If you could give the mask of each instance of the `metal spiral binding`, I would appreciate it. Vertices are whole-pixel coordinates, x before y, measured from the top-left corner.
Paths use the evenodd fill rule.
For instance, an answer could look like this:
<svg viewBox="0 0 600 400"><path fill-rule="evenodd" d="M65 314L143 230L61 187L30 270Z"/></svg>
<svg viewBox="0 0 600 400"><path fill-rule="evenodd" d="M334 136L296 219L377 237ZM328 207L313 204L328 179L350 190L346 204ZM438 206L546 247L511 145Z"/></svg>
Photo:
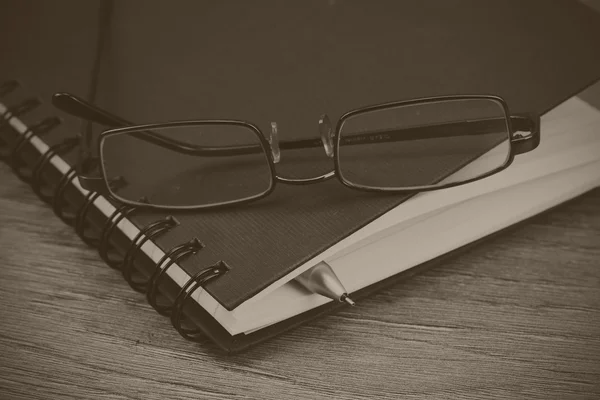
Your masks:
<svg viewBox="0 0 600 400"><path fill-rule="evenodd" d="M41 122L31 127L17 139L13 145L12 149L9 150L7 157L10 165L15 174L25 182L30 182L32 177L32 169L23 168L24 161L21 156L21 151L25 145L29 142L33 136L40 136L46 133L62 123L61 119L57 117L51 117L45 119Z"/></svg>
<svg viewBox="0 0 600 400"><path fill-rule="evenodd" d="M221 275L227 271L227 269L223 263L220 262L215 265L202 270L192 276L181 289L174 302L171 314L171 322L174 328L179 332L181 336L189 340L196 341L200 339L199 335L202 331L198 329L185 328L182 324L185 320L183 317L183 310L187 299L191 297L195 291L202 287L211 280Z"/></svg>
<svg viewBox="0 0 600 400"><path fill-rule="evenodd" d="M87 215L93 203L102 195L97 192L91 191L85 196L83 205L76 213L74 226L76 234L81 238L83 242L92 247L99 247L104 261L111 267L115 267L121 260L110 260L108 253L110 249L108 241L110 235L114 229L114 226L103 230L100 235L92 236L85 233L87 219ZM116 210L109 218L110 221L115 215L120 216ZM125 216L121 216L116 222L115 227L121 219ZM104 235L106 235L106 242L102 242Z"/></svg>
<svg viewBox="0 0 600 400"><path fill-rule="evenodd" d="M167 232L180 223L173 217L168 216L161 220L155 221L142 228L131 242L122 260L111 259L109 255L111 235L121 221L138 209L128 205L122 205L113 212L105 224L99 237L93 237L85 234L87 215L94 202L101 196L98 192L88 192L82 206L75 212L67 213L64 196L67 189L77 176L76 167L71 167L61 178L51 194L44 191L42 174L53 157L70 151L79 144L79 139L75 137L68 138L53 146L43 153L31 168L27 169L24 160L20 158L22 149L34 136L44 134L63 122L58 117L50 117L29 128L12 144L4 142L0 143L0 159L8 158L10 166L22 180L30 182L35 193L44 201L51 204L54 212L61 220L70 225L75 225L75 231L85 243L91 246L98 246L99 255L111 268L121 269L125 279L134 290L146 293L147 301L157 312L163 315L171 314L171 322L176 330L186 339L197 340L200 330L182 327L185 321L183 310L187 300L192 296L194 292L211 280L227 272L227 267L220 262L193 275L180 290L172 304L159 304L158 299L160 283L169 268L183 259L200 251L205 246L196 238L172 248L157 263L150 279L146 281L135 281L133 274L135 257L145 243ZM9 109L0 116L0 129L7 125L13 117L17 117L36 108L41 102L39 98L31 98ZM13 79L0 85L0 98L17 89L21 84Z"/></svg>
<svg viewBox="0 0 600 400"><path fill-rule="evenodd" d="M41 100L38 98L32 98L26 100L20 104L16 106L11 107L1 116L0 121L0 130L10 123L8 122L14 117L16 117L32 110L41 104ZM0 146L0 159L4 159L8 156L9 152L9 147L8 143L4 142Z"/></svg>
<svg viewBox="0 0 600 400"><path fill-rule="evenodd" d="M156 265L156 268L149 282L146 292L146 297L149 304L161 315L168 315L172 306L169 304L158 304L157 297L159 292L158 287L161 279L165 273L173 264L178 262L185 257L191 255L195 254L204 247L198 239L194 238L188 242L174 247L165 254Z"/></svg>
<svg viewBox="0 0 600 400"><path fill-rule="evenodd" d="M85 197L83 206L79 208L76 214L75 223L75 231L84 243L92 247L97 247L100 243L100 236L93 237L95 236L86 235L85 229L86 227L86 218L89 211L94 202L101 196L99 192L90 191Z"/></svg>
<svg viewBox="0 0 600 400"><path fill-rule="evenodd" d="M109 252L111 248L110 243L110 235L113 233L119 222L136 210L138 209L126 204L120 206L112 213L103 227L98 248L98 252L102 260L104 260L107 265L114 269L117 269L123 261L123 259L110 259Z"/></svg>
<svg viewBox="0 0 600 400"><path fill-rule="evenodd" d="M60 143L54 145L47 150L36 162L32 168L31 177L31 185L34 192L45 202L50 203L53 197L53 191L49 194L44 193L42 185L43 184L42 175L43 171L47 165L54 156L69 152L78 145L79 138L73 137L64 140Z"/></svg>
<svg viewBox="0 0 600 400"><path fill-rule="evenodd" d="M75 214L67 214L64 206L65 204L64 193L72 181L77 178L77 174L75 168L71 167L66 174L62 176L58 183L51 201L52 207L55 214L58 217L64 222L69 225L73 225L75 218Z"/></svg>
<svg viewBox="0 0 600 400"><path fill-rule="evenodd" d="M152 222L139 231L131 243L126 252L121 268L122 273L125 279L131 287L138 292L145 293L148 281L135 281L133 274L133 264L136 254L140 249L148 240L152 240L156 237L167 232L171 229L180 224L173 216L167 216L165 219Z"/></svg>

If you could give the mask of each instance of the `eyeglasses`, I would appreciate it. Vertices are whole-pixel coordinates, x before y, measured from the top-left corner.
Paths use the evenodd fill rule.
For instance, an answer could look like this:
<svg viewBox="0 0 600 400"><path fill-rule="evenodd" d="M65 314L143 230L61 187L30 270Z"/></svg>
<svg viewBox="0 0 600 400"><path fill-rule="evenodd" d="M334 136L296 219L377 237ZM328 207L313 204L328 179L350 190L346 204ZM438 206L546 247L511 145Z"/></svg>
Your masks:
<svg viewBox="0 0 600 400"><path fill-rule="evenodd" d="M434 190L461 185L490 176L508 167L516 155L535 149L539 143L539 116L525 115L510 115L505 101L498 96L480 95L447 96L396 102L366 107L348 112L341 117L334 128L326 114L318 122L320 138L286 141L279 141L276 122L271 123L271 131L267 138L255 124L236 120L201 120L135 125L68 93L56 93L53 98L54 105L69 114L112 127L119 127L102 132L98 144L100 176L79 175L81 185L86 189L100 192L126 204L163 209L203 209L250 202L268 196L278 183L303 185L320 182L336 177L348 188L364 191L406 193ZM277 174L275 166L281 160L281 149L302 149L322 146L327 157L333 158L334 170L316 177L301 179L286 178Z"/></svg>

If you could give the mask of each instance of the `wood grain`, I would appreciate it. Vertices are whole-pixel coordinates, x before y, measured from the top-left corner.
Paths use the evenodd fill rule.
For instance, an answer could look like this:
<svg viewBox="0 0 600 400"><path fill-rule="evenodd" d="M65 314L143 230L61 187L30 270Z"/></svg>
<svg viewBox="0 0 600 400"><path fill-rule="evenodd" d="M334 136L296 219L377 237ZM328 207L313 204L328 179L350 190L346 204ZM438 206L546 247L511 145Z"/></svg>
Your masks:
<svg viewBox="0 0 600 400"><path fill-rule="evenodd" d="M155 312L140 294L133 292L119 274L102 263L94 250L83 245L70 227L63 224L4 164L0 164L0 373L0 398L5 399L335 399L527 398L587 399L600 397L600 190L595 190L512 231L479 246L457 259L380 293L357 306L307 324L238 356L225 356L209 343L190 343L179 336L166 319Z"/></svg>

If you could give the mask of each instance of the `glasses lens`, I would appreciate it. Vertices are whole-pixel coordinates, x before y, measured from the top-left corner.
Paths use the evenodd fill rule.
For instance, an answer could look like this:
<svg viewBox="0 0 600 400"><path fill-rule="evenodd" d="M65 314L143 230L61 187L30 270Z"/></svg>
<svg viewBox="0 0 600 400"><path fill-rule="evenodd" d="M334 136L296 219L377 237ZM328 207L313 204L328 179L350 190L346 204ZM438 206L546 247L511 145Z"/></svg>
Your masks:
<svg viewBox="0 0 600 400"><path fill-rule="evenodd" d="M141 129L124 133L109 133L101 138L101 155L105 176L114 197L131 202L140 202L156 206L183 207L219 205L256 198L271 190L272 176L267 154L256 131L246 126L234 124L199 123L191 125Z"/></svg>
<svg viewBox="0 0 600 400"><path fill-rule="evenodd" d="M501 103L492 99L461 99L455 100L431 101L382 109L360 113L347 118L341 124L339 137L338 164L342 179L349 184L370 188L407 189L419 189L459 183L483 176L506 165L510 154L509 131L506 111Z"/></svg>

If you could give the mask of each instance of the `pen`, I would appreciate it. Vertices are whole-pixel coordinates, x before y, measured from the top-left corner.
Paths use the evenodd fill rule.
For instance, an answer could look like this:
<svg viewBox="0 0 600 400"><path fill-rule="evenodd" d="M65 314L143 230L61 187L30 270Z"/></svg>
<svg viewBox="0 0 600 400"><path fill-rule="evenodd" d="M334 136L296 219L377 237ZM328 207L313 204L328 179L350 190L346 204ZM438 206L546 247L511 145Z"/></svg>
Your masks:
<svg viewBox="0 0 600 400"><path fill-rule="evenodd" d="M350 305L354 306L355 302L349 297L346 290L332 269L327 263L323 261L296 277L295 280L302 286L312 292L341 302L345 302Z"/></svg>

